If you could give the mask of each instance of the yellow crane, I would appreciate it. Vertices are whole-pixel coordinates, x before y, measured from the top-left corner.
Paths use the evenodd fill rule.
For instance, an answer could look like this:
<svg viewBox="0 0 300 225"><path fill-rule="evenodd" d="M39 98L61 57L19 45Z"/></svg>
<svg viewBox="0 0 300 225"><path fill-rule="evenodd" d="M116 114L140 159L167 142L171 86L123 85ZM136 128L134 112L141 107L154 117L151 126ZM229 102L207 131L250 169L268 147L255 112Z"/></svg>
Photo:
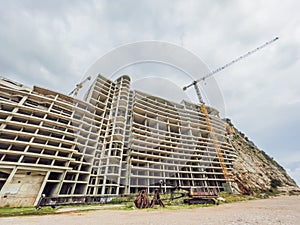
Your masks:
<svg viewBox="0 0 300 225"><path fill-rule="evenodd" d="M227 183L230 185L231 179L231 174L228 169L220 147L216 136L212 126L210 117L206 107L205 103L202 98L200 90L198 84L201 81L203 81L208 78L221 71L235 63L247 57L279 39L280 38L276 37L271 40L239 57L220 67L207 74L199 79L194 81L190 84L182 88L185 92L189 87L194 86L198 99L200 103L200 109L205 118L209 135L211 139L216 150L217 156L221 166L224 177Z"/></svg>
<svg viewBox="0 0 300 225"><path fill-rule="evenodd" d="M71 96L72 94L74 98L75 97L78 95L79 91L83 86L84 83L90 80L91 80L91 76L88 76L88 77L78 84L76 86L69 94Z"/></svg>

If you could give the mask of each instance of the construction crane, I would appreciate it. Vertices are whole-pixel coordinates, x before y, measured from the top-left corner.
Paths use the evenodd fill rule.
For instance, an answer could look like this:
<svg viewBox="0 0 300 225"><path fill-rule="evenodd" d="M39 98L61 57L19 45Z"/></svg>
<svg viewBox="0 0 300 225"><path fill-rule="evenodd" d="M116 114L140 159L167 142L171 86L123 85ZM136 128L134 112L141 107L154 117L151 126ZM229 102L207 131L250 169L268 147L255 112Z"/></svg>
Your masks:
<svg viewBox="0 0 300 225"><path fill-rule="evenodd" d="M78 95L79 91L83 86L84 83L90 80L91 80L91 76L88 76L87 78L78 84L76 86L69 94L71 96L72 94L74 98L75 97Z"/></svg>
<svg viewBox="0 0 300 225"><path fill-rule="evenodd" d="M275 37L275 38L254 49L239 57L224 65L218 68L207 74L199 79L194 81L190 84L184 87L183 88L184 91L188 89L188 88L192 86L196 87L197 83L201 81L203 81L209 77L210 77L219 72L225 69L235 63L247 57L263 48L272 43L278 40L279 38L280 37ZM203 101L199 90L199 94L197 90L196 90L199 100L202 103L201 101Z"/></svg>
<svg viewBox="0 0 300 225"><path fill-rule="evenodd" d="M194 86L198 99L200 103L200 109L205 118L209 135L211 139L216 150L217 156L219 160L224 176L226 183L231 184L231 173L228 171L223 154L219 146L218 141L218 140L213 129L209 115L201 94L198 84L200 81L204 81L206 79L223 70L237 62L247 57L263 48L276 41L280 38L276 37L271 40L239 57L220 67L207 74L199 79L194 81L190 84L182 88L185 92L189 87Z"/></svg>

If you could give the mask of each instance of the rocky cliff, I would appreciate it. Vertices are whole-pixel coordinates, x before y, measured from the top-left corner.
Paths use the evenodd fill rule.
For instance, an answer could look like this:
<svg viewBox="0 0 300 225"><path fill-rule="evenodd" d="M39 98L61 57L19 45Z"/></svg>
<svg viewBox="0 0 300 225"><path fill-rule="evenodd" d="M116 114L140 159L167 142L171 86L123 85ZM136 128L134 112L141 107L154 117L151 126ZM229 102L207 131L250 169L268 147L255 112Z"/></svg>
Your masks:
<svg viewBox="0 0 300 225"><path fill-rule="evenodd" d="M253 142L248 139L245 135L237 130L233 125L229 119L226 119L227 124L227 132L229 140L235 149L238 157L234 164L233 169L233 177L242 194L256 194L261 192L275 189L290 192L299 192L299 188L295 182L287 173L284 168L277 163L274 159L269 156L263 151L257 148Z"/></svg>

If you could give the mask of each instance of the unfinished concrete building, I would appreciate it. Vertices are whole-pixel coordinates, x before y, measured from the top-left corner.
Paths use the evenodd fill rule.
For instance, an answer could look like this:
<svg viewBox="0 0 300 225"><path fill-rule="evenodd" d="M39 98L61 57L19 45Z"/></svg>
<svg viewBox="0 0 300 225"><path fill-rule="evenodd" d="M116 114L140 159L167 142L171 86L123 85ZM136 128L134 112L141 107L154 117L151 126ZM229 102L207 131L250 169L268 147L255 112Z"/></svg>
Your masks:
<svg viewBox="0 0 300 225"><path fill-rule="evenodd" d="M0 78L0 206L8 205L15 206L36 204L42 194L59 199L59 201L73 201L77 197L97 197L136 193L142 189L146 189L150 192L159 187L168 192L175 187L188 188L192 186L210 188L222 191L226 182L215 147L211 139L205 117L197 105L184 101L180 104L130 89L130 76L122 76L114 82L104 77L99 75L90 87L83 102L66 95L39 87L30 88L4 78ZM210 120L218 145L222 152L226 167L230 172L236 156L232 147L225 136L225 123L220 119L216 110L212 108L208 108Z"/></svg>

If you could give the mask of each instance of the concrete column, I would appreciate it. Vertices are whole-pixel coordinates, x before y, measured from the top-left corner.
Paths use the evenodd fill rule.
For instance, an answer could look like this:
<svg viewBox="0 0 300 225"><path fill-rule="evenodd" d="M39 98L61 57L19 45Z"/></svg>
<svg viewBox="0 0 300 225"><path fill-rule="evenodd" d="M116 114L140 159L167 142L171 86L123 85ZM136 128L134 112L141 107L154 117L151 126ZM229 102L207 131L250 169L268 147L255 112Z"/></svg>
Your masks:
<svg viewBox="0 0 300 225"><path fill-rule="evenodd" d="M48 171L45 176L42 184L36 198L35 203L34 201L34 206L37 204L40 198L43 193L42 192L45 186L47 181L50 174L50 171Z"/></svg>

